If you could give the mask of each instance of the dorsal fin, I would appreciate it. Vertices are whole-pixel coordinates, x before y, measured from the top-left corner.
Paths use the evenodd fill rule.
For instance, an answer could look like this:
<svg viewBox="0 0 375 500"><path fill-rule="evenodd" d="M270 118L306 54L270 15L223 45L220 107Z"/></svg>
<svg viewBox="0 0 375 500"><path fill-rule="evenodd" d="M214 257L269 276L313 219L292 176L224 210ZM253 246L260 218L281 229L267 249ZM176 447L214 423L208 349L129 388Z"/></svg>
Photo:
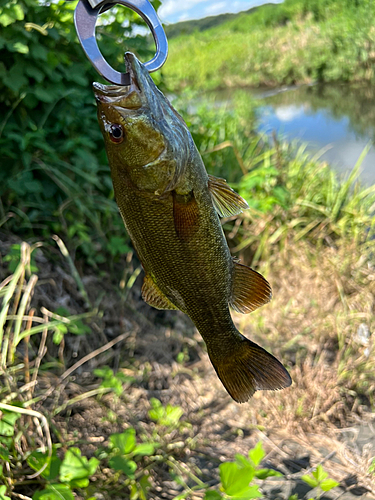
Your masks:
<svg viewBox="0 0 375 500"><path fill-rule="evenodd" d="M143 300L151 306L157 309L170 310L178 309L164 294L158 287L155 283L150 275L146 274L144 278L143 286L141 291Z"/></svg>
<svg viewBox="0 0 375 500"><path fill-rule="evenodd" d="M198 228L199 220L199 208L194 196L193 191L185 195L178 194L174 190L173 195L173 205L175 229L178 236L182 241L187 241L191 238Z"/></svg>
<svg viewBox="0 0 375 500"><path fill-rule="evenodd" d="M249 208L247 202L230 187L224 179L218 178L208 174L209 179L208 182L208 188L210 192L215 209L220 217L227 217L240 214L245 209Z"/></svg>
<svg viewBox="0 0 375 500"><path fill-rule="evenodd" d="M260 274L248 267L235 261L233 263L234 267L232 289L232 296L230 302L231 307L238 312L246 314L269 302L272 297L272 291L270 286L266 279Z"/></svg>

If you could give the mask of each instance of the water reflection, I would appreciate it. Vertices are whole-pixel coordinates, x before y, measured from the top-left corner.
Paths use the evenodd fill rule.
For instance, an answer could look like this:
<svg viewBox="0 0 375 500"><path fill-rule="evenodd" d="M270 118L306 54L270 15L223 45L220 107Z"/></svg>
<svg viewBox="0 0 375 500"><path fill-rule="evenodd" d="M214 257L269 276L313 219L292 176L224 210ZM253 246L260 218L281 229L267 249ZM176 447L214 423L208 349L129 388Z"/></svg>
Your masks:
<svg viewBox="0 0 375 500"><path fill-rule="evenodd" d="M342 85L326 85L324 86L308 86L268 92L258 92L254 95L260 99L259 118L259 130L270 133L275 130L290 140L294 139L309 143L308 149L315 152L327 148L321 158L331 163L339 172L351 171L361 153L370 140L375 142L375 89L370 87ZM362 164L363 171L361 177L362 181L367 184L375 184L375 149L372 147Z"/></svg>

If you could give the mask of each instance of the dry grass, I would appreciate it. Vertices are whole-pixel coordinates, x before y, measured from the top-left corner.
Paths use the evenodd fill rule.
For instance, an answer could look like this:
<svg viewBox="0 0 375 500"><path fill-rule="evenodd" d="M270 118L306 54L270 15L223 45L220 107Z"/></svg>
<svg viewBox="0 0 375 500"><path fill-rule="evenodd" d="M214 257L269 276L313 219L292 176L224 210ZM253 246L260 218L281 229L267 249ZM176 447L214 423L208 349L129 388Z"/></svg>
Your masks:
<svg viewBox="0 0 375 500"><path fill-rule="evenodd" d="M130 306L109 290L113 286L91 277L83 279L90 300L94 301L100 287L107 290L105 308L111 298L110 313L98 320L102 335L94 334L91 343L74 350L72 338L67 337L65 347L65 366L57 373L42 371L34 394L43 398L33 405L34 409L52 415L52 427L55 441L78 443L84 454L91 456L99 445L105 444L109 435L131 425L152 441L155 432L161 432L149 418L150 398L156 397L165 404L180 405L184 411L183 420L189 424L168 433L163 437L169 444L170 454L187 473L202 474L203 480L215 482L218 477L218 464L223 460L233 460L235 453L245 453L261 439L267 453L266 462L284 473L282 481L270 479L264 486L273 499L273 488L281 488L285 498L301 486L300 478L306 469L323 462L326 470L348 490L355 488L375 493L372 476L367 473L375 451L375 432L371 432L371 413L375 383L374 350L371 336L366 345L357 332L362 323L374 332L375 269L357 248L348 244L338 248L322 247L318 249L303 241L284 245L283 250L264 265L263 271L273 287L274 297L272 302L249 316L233 315L240 331L274 353L289 367L293 382L292 388L272 393L258 392L248 404L238 405L226 394L208 360L203 342L187 318L179 313L153 311L139 300L140 278L131 291ZM120 398L98 391L98 383L91 373L95 366L109 363L136 379ZM56 284L62 297L76 286L67 279L64 262L60 261L56 267L44 265L30 307L40 304L51 286L44 273L66 277ZM163 461L153 467L151 498L172 498L181 490L172 480ZM80 359L94 348L103 346L110 332L122 335L129 332L125 341L113 350L99 350L98 356L78 364L73 372L66 372L67 367L77 362L72 356L75 351ZM85 302L74 291L72 298L76 315ZM97 480L112 484L110 469L102 471ZM363 446L357 435L366 429L368 443ZM177 355L185 352L185 362L177 363ZM53 346L47 342L48 347L53 354ZM50 292L49 301L54 300Z"/></svg>
<svg viewBox="0 0 375 500"><path fill-rule="evenodd" d="M353 248L321 248L317 256L314 248L302 242L286 248L268 266L267 278L273 284L274 300L268 305L250 316L235 315L235 319L241 331L273 352L289 366L293 380L292 388L274 393L258 392L248 404L237 405L226 395L209 362L198 334L186 337L179 330L192 330L179 315L177 328L156 330L152 333L142 330L135 340L135 351L138 355L137 367L132 372L138 381L128 394L126 410L116 412L121 421L134 424L134 418L147 428L149 424L147 415L150 397L157 397L167 404L180 405L184 410L184 419L194 427L186 435L176 437L177 442L189 438L191 450L187 456L183 451L181 458L192 466L194 455L203 456L204 464L216 464L218 459L232 460L235 453L246 453L259 439L263 441L272 464L280 467L286 459L295 460L309 454L311 466L319 463L334 450L335 460L326 460L325 467L334 478L342 482L351 477L357 478L350 487L365 486L368 490L375 491L368 470L375 447L357 449L355 439L343 441L343 429L355 437L361 423L369 419L375 383L373 345L362 345L357 337L358 326L363 322L374 331L374 314L375 270L361 258L360 252ZM183 365L176 363L177 353L185 349L194 360ZM155 477L156 484L165 494L166 486ZM111 397L107 395L107 404L112 407ZM139 375L149 368L147 377Z"/></svg>

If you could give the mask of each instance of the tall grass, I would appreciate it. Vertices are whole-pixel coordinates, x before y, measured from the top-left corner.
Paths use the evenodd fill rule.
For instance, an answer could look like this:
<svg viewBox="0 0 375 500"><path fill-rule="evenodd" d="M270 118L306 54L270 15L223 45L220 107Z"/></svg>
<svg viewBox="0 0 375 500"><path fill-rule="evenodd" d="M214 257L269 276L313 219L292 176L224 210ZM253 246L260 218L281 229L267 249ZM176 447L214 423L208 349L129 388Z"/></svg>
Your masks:
<svg viewBox="0 0 375 500"><path fill-rule="evenodd" d="M47 417L42 413L31 408L43 398L40 393L34 394L42 362L47 352L47 342L48 334L53 332L53 342L59 345L70 327L80 325L82 319L92 316L92 312L76 315L69 318L61 316L42 307L41 312L43 316L38 316L35 308L31 306L32 299L38 280L31 254L41 244L30 245L24 242L20 246L20 255L10 254L3 261L10 260L10 269L16 264L14 271L6 277L0 285L0 379L1 383L0 396L0 460L6 460L8 479L11 483L12 472L19 462L26 459L32 450L40 446L50 462L52 454L52 442ZM47 461L44 466L39 467L37 473L27 478L33 479L44 471L48 465ZM0 467L0 477L5 478ZM34 335L38 341L33 342Z"/></svg>
<svg viewBox="0 0 375 500"><path fill-rule="evenodd" d="M269 258L270 253L279 251L281 245L287 241L305 239L315 245L336 246L347 240L361 246L370 255L374 248L375 213L375 186L363 187L360 182L361 164L371 145L365 148L350 173L346 177L340 176L325 162L319 161L319 156L307 152L305 145L289 143L276 137L271 138L254 133L256 109L245 93L239 92L233 103L223 107L217 107L214 102L202 103L193 110L193 114L186 108L179 108L187 122L209 172L227 179L251 207L235 220L225 222L224 227L233 250L247 256L255 264L260 260Z"/></svg>
<svg viewBox="0 0 375 500"><path fill-rule="evenodd" d="M325 163L319 163L306 153L302 145L296 150L289 143L277 143L267 148L261 157L262 161L243 177L239 185L241 195L250 201L251 210L241 216L242 225L236 235L236 252L251 245L256 247L254 260L266 257L273 245L278 244L286 239L295 241L306 239L317 245L324 244L333 246L349 240L368 249L374 247L374 236L375 186L362 187L358 180L362 162L369 148L365 148L350 174L342 179ZM267 221L265 225L264 214Z"/></svg>
<svg viewBox="0 0 375 500"><path fill-rule="evenodd" d="M261 7L254 13L245 14L233 20L203 32L197 32L172 39L170 45L170 56L164 70L167 86L177 91L189 86L198 89L212 89L230 87L289 84L316 81L353 81L374 79L374 68L375 40L374 36L375 12L374 4L367 0L357 1L355 7L353 2L305 2L301 0L287 0L285 4Z"/></svg>

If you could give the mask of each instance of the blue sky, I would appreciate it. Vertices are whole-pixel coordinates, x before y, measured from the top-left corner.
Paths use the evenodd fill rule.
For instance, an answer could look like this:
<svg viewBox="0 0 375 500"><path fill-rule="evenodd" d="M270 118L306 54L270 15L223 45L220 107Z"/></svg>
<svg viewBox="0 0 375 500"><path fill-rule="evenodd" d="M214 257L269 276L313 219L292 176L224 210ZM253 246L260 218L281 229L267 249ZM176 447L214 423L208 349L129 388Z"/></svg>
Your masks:
<svg viewBox="0 0 375 500"><path fill-rule="evenodd" d="M193 19L197 19L228 12L235 13L246 10L261 4L269 2L276 3L281 3L282 0L234 0L230 1L218 0L162 0L162 5L158 12L160 18L163 22L172 23L185 20Z"/></svg>

